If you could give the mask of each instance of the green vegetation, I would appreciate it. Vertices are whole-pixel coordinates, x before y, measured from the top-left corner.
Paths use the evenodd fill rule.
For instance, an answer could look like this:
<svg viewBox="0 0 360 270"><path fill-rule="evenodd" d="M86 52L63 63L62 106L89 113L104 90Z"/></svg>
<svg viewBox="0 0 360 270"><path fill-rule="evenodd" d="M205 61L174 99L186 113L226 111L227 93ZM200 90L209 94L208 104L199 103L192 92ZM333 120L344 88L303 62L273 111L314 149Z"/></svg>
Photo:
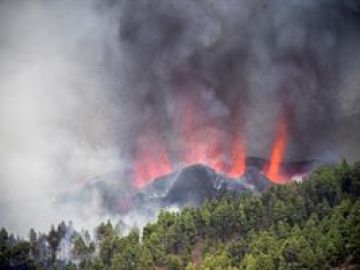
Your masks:
<svg viewBox="0 0 360 270"><path fill-rule="evenodd" d="M226 194L216 200L205 202L200 209L185 208L179 213L161 212L156 222L145 226L142 232L135 228L124 237L110 222L101 224L96 230L96 239L92 242L87 233L73 233L69 236L73 244L71 250L72 262L60 262L55 255L61 239L66 235L66 228L62 222L56 230L54 226L46 236L30 230L30 241L16 240L3 229L0 232L0 269L107 269L111 270L130 269L142 270L153 269L185 270L202 269L211 270L262 269L330 269L343 264L360 266L360 162L351 166L344 162L337 166L325 166L318 169L305 182L273 187L261 195L243 194L238 196ZM44 243L49 253L44 255L40 248Z"/></svg>

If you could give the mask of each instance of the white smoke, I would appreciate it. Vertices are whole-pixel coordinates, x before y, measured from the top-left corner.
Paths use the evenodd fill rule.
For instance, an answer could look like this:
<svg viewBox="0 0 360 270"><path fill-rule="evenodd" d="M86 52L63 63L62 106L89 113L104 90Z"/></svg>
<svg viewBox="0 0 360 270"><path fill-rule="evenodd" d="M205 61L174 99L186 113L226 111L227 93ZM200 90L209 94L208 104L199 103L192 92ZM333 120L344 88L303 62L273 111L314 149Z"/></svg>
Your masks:
<svg viewBox="0 0 360 270"><path fill-rule="evenodd" d="M109 87L102 62L105 51L107 37L103 37L108 22L100 18L92 1L1 1L0 6L0 173L0 204L1 226L6 226L16 233L26 234L31 226L40 229L48 229L50 223L58 222L62 219L74 219L76 209L67 209L67 216L59 216L59 211L53 207L53 200L58 192L68 190L97 175L117 169L121 169L122 163L118 155L118 151L113 142L115 138L111 132L121 104L111 104L109 96L106 92Z"/></svg>

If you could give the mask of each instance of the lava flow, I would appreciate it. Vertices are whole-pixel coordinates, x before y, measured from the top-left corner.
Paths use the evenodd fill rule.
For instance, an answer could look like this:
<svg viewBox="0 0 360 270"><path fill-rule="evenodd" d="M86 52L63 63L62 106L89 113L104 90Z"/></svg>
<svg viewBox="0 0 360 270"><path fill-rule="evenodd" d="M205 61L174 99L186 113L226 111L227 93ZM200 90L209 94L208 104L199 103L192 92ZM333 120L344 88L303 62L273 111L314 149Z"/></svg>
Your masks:
<svg viewBox="0 0 360 270"><path fill-rule="evenodd" d="M286 182L286 178L283 177L280 170L281 162L283 161L285 154L288 140L287 129L284 119L280 120L277 128L277 132L276 137L270 158L270 163L266 170L265 174L268 179L277 184L282 184Z"/></svg>

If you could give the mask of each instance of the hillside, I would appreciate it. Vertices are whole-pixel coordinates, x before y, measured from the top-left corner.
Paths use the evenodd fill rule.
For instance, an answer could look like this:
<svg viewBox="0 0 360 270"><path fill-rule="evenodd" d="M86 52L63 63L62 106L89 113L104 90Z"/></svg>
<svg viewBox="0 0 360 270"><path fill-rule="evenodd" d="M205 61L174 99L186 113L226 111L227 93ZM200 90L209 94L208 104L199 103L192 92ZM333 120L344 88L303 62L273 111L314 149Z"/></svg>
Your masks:
<svg viewBox="0 0 360 270"><path fill-rule="evenodd" d="M360 269L360 162L351 166L344 162L336 166L325 166L318 168L304 183L294 183L287 185L276 185L259 195L249 193L235 194L224 193L211 201L205 201L200 208L185 208L179 213L161 211L156 222L146 225L141 233L136 227L126 235L122 235L121 222L115 226L109 222L100 224L96 232L96 237L92 240L87 233L69 232L69 227L63 223L46 234L38 234L32 230L29 241L17 240L2 229L0 235L0 269L136 269L141 270L154 269L185 270L198 269L232 269ZM71 244L69 249L72 262L61 260L58 252L61 239L68 237ZM48 243L48 254L42 255L41 243Z"/></svg>

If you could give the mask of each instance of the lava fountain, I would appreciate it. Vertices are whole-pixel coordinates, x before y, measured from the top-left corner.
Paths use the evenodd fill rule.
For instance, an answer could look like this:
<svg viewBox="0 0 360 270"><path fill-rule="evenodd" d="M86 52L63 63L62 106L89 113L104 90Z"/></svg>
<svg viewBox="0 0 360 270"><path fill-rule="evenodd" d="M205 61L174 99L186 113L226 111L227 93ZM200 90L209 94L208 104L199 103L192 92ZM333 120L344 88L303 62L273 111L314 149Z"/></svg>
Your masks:
<svg viewBox="0 0 360 270"><path fill-rule="evenodd" d="M270 162L265 172L266 177L276 184L282 184L286 183L286 178L281 175L281 164L284 158L288 141L287 127L286 122L282 117L278 123L275 141L271 153L270 158Z"/></svg>
<svg viewBox="0 0 360 270"><path fill-rule="evenodd" d="M244 174L245 170L245 160L246 156L244 143L241 135L239 133L235 138L233 144L232 143L231 160L231 165L225 173L229 175L231 177L238 177Z"/></svg>
<svg viewBox="0 0 360 270"><path fill-rule="evenodd" d="M152 182L155 178L172 172L173 166L177 168L191 165L197 163L208 166L219 172L234 178L240 177L245 172L245 146L243 137L240 131L232 128L230 133L225 120L221 116L212 114L206 103L201 101L201 97L197 96L193 98L179 95L176 99L176 105L173 122L175 131L171 138L175 141L169 142L161 138L155 127L150 127L144 132L140 134L135 146L134 167L133 175L134 179L134 185L137 187L142 187Z"/></svg>
<svg viewBox="0 0 360 270"><path fill-rule="evenodd" d="M139 137L137 142L136 149L136 153L134 169L134 185L139 188L143 187L150 183L153 179L162 175L172 172L172 165L169 158L167 149L165 143L161 140L159 136L153 132L148 132L144 135Z"/></svg>

